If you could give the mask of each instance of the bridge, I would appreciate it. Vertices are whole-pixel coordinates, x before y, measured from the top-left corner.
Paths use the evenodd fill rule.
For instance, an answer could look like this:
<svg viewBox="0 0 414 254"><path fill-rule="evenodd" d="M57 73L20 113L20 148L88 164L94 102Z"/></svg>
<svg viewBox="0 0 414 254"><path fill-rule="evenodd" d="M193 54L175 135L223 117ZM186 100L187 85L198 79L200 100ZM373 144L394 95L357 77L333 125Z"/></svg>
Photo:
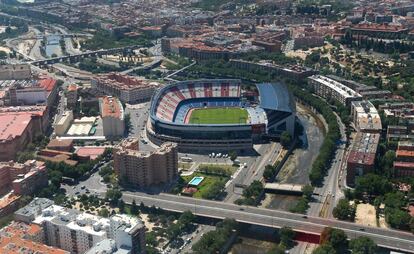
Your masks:
<svg viewBox="0 0 414 254"><path fill-rule="evenodd" d="M232 218L241 223L256 225L272 228L290 227L297 232L308 234L320 234L326 226L343 230L347 235L349 239L365 236L370 238L381 247L410 253L414 253L414 235L408 232L365 226L349 222L342 221L309 216L281 211L245 206L240 206L223 202L204 200L161 193L152 195L138 192L134 192L124 191L122 197L123 201L130 205L134 199L137 204L142 203L146 206L155 206L170 211L179 212L190 211L196 215L202 217L217 219Z"/></svg>
<svg viewBox="0 0 414 254"><path fill-rule="evenodd" d="M41 66L58 63L65 62L77 62L86 57L100 57L104 55L108 55L118 53L126 53L131 51L140 47L141 46L135 45L131 46L121 47L118 48L104 49L93 51L83 52L83 53L65 56L56 57L47 59L31 61L30 64L37 66Z"/></svg>
<svg viewBox="0 0 414 254"><path fill-rule="evenodd" d="M302 192L303 185L294 184L290 184L272 183L266 183L264 187L264 188L266 192L285 193L297 195L301 195L303 194L303 190Z"/></svg>

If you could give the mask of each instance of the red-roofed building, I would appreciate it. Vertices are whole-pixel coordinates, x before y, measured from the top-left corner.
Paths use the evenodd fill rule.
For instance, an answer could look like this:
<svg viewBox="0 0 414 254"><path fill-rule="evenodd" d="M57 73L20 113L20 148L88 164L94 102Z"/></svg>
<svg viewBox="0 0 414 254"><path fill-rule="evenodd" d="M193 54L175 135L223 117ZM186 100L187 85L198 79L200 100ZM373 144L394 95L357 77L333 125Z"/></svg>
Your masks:
<svg viewBox="0 0 414 254"><path fill-rule="evenodd" d="M118 137L123 136L125 128L124 117L124 110L122 104L120 100L111 96L106 96L99 99L99 105L103 126L103 133L105 137Z"/></svg>
<svg viewBox="0 0 414 254"><path fill-rule="evenodd" d="M99 156L103 154L105 150L105 147L81 147L77 149L76 154L81 157L88 157L92 160L94 160Z"/></svg>
<svg viewBox="0 0 414 254"><path fill-rule="evenodd" d="M355 182L355 177L364 175L374 170L375 158L379 142L380 134L366 133L359 132L355 138L351 149L349 155L347 162L347 175L346 177L348 185L353 186Z"/></svg>
<svg viewBox="0 0 414 254"><path fill-rule="evenodd" d="M48 125L47 108L43 106L44 107L34 107L20 108L17 113L14 108L6 109L0 109L0 161L9 161L15 159L18 151L22 151L35 137L42 134Z"/></svg>
<svg viewBox="0 0 414 254"><path fill-rule="evenodd" d="M39 226L35 224L28 224L21 222L12 222L11 224L4 228L0 230L0 253L15 254L29 253L56 254L69 254L69 252L52 246L48 246L44 244L45 238L43 229Z"/></svg>
<svg viewBox="0 0 414 254"><path fill-rule="evenodd" d="M39 86L43 88L47 91L48 95L47 96L47 105L50 106L55 102L58 94L58 91L57 80L54 79L49 77L41 77L39 81Z"/></svg>
<svg viewBox="0 0 414 254"><path fill-rule="evenodd" d="M365 36L383 38L400 38L407 35L409 31L409 29L403 26L399 25L378 24L374 23L359 23L361 24L352 25L350 28L351 32L353 36L361 36L361 35Z"/></svg>
<svg viewBox="0 0 414 254"><path fill-rule="evenodd" d="M414 176L414 162L406 162L400 161L396 161L393 163L394 169L394 175L395 177L399 177Z"/></svg>

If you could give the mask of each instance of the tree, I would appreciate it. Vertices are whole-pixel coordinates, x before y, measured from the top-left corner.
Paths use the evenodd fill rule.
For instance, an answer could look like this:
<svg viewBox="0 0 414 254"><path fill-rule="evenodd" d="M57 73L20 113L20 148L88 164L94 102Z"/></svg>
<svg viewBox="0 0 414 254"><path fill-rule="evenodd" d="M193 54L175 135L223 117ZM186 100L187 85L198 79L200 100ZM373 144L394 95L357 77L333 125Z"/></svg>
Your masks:
<svg viewBox="0 0 414 254"><path fill-rule="evenodd" d="M139 212L139 209L135 201L135 198L132 202L131 207L131 212L134 216L135 215Z"/></svg>
<svg viewBox="0 0 414 254"><path fill-rule="evenodd" d="M384 199L384 203L386 207L396 208L400 208L406 205L407 201L406 202L404 193L400 192L392 192L394 193L389 193L385 194Z"/></svg>
<svg viewBox="0 0 414 254"><path fill-rule="evenodd" d="M408 228L408 225L411 219L411 216L405 211L395 208L385 208L385 217L386 221L391 227L399 229L403 229Z"/></svg>
<svg viewBox="0 0 414 254"><path fill-rule="evenodd" d="M349 244L350 250L351 250L353 254L374 254L376 253L378 249L377 245L373 242L373 240L367 237L363 236L362 236L355 239L352 239Z"/></svg>
<svg viewBox="0 0 414 254"><path fill-rule="evenodd" d="M291 228L287 227L284 227L280 229L279 233L280 239L280 243L282 246L291 247L293 242L294 236L295 238L295 233Z"/></svg>
<svg viewBox="0 0 414 254"><path fill-rule="evenodd" d="M0 59L7 59L8 55L5 51L0 51Z"/></svg>
<svg viewBox="0 0 414 254"><path fill-rule="evenodd" d="M185 211L184 214L183 212L179 218L179 222L185 225L187 225L193 223L195 219L195 215L190 211Z"/></svg>
<svg viewBox="0 0 414 254"><path fill-rule="evenodd" d="M353 220L353 218L355 213L355 209L349 204L349 200L345 198L341 199L340 199L337 205L333 210L333 216L338 219L343 220Z"/></svg>
<svg viewBox="0 0 414 254"><path fill-rule="evenodd" d="M230 159L233 161L237 159L238 155L236 151L230 151L229 154Z"/></svg>
<svg viewBox="0 0 414 254"><path fill-rule="evenodd" d="M267 165L266 164L265 169L263 173L263 177L268 181L272 179L274 175L274 167L271 165Z"/></svg>
<svg viewBox="0 0 414 254"><path fill-rule="evenodd" d="M387 193L391 192L392 188L392 185L390 181L385 177L370 173L366 175L358 177L356 181L355 191L356 195L361 195L365 193L369 196L373 196L384 195Z"/></svg>
<svg viewBox="0 0 414 254"><path fill-rule="evenodd" d="M118 205L117 203L120 213L124 213L125 211L125 202L121 199L118 200Z"/></svg>
<svg viewBox="0 0 414 254"><path fill-rule="evenodd" d="M214 199L221 193L225 186L225 185L224 181L222 181L218 180L211 184L202 194L202 198L207 199Z"/></svg>
<svg viewBox="0 0 414 254"><path fill-rule="evenodd" d="M323 244L321 245L312 252L312 254L335 254L337 253L335 249L331 246L333 245L327 244Z"/></svg>
<svg viewBox="0 0 414 254"><path fill-rule="evenodd" d="M337 250L341 250L346 249L347 245L347 237L344 231L339 229L333 229L330 234L329 241L332 246Z"/></svg>
<svg viewBox="0 0 414 254"><path fill-rule="evenodd" d="M122 193L119 189L113 188L109 189L108 189L106 193L106 199L108 199L112 204L116 204L119 199L121 199L122 195Z"/></svg>
<svg viewBox="0 0 414 254"><path fill-rule="evenodd" d="M321 234L321 245L326 244L331 245L334 249L340 253L341 253L346 249L347 245L347 237L344 231L342 230L329 227L325 228Z"/></svg>
<svg viewBox="0 0 414 254"><path fill-rule="evenodd" d="M313 187L310 185L304 185L302 188L303 196L309 200L310 200L312 196L314 191L314 187Z"/></svg>
<svg viewBox="0 0 414 254"><path fill-rule="evenodd" d="M280 138L280 142L283 147L286 148L289 146L292 140L292 138L290 134L286 131L285 131L283 132L282 133Z"/></svg>
<svg viewBox="0 0 414 254"><path fill-rule="evenodd" d="M106 217L105 218L109 216L109 212L107 208L103 208L99 210L98 215L102 217Z"/></svg>

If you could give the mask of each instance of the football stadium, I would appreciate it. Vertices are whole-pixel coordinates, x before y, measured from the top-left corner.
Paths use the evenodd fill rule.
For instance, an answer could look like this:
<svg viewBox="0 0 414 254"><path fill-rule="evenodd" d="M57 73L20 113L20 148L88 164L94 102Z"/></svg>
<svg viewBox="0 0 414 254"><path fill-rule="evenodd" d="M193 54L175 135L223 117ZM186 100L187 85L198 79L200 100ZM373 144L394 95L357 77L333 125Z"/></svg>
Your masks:
<svg viewBox="0 0 414 254"><path fill-rule="evenodd" d="M192 152L242 150L252 149L254 143L259 143L270 137L278 137L282 132L286 131L293 135L295 123L295 102L284 84L257 84L257 94L250 91L241 91L241 80L229 79L214 79L212 80L202 80L184 81L172 83L158 90L152 100L147 128L147 137L154 143L158 145L168 141L177 143L180 151L185 152Z"/></svg>

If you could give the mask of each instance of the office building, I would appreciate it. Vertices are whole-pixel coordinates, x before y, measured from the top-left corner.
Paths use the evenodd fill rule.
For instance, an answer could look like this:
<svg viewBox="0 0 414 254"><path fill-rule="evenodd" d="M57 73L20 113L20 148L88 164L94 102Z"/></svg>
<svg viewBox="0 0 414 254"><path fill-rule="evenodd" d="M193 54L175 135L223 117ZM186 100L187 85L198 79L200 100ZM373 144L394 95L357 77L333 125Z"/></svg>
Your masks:
<svg viewBox="0 0 414 254"><path fill-rule="evenodd" d="M144 188L156 185L169 183L177 177L178 173L178 164L177 145L174 143L163 143L157 150L149 152L145 151L139 151L138 146L139 142L138 139L126 139L114 149L114 168L116 173L123 184L129 185L140 188Z"/></svg>

